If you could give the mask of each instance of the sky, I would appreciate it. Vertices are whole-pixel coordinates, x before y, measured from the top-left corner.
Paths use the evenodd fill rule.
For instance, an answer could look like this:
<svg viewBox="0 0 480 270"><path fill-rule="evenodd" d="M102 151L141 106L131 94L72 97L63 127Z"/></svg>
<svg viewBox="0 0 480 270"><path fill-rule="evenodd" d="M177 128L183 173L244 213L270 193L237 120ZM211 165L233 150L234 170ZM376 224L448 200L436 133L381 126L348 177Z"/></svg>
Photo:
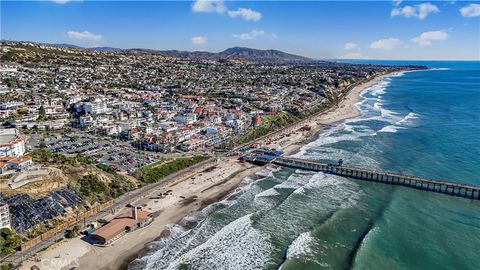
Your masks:
<svg viewBox="0 0 480 270"><path fill-rule="evenodd" d="M215 0L177 1L91 1L87 0L21 1L10 1L0 0L1 18L0 39L52 43L65 43L88 47L105 46L121 48L138 48L212 51L217 52L236 46L264 49L274 49L318 59L387 59L410 60L480 60L480 1L262 1L231 1Z"/></svg>

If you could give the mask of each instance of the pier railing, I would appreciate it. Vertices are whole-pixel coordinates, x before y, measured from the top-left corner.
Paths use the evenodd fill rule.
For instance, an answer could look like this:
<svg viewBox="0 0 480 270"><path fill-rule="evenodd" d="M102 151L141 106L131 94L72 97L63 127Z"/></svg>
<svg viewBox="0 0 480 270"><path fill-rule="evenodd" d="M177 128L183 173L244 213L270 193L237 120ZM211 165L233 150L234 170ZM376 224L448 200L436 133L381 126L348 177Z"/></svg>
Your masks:
<svg viewBox="0 0 480 270"><path fill-rule="evenodd" d="M421 190L445 194L453 196L477 200L480 200L480 187L434 180L411 176L407 176L393 173L383 172L352 167L327 164L301 159L286 157L279 157L272 162L272 163L283 166L313 171L321 171L327 173L351 178L394 185L398 185Z"/></svg>

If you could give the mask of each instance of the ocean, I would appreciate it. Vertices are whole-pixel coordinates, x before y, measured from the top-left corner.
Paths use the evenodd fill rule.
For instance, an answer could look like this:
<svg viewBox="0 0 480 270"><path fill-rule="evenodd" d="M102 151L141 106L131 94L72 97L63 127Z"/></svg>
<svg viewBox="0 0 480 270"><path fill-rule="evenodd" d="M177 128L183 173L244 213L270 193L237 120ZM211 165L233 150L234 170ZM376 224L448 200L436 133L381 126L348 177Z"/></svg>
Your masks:
<svg viewBox="0 0 480 270"><path fill-rule="evenodd" d="M149 253L130 264L130 269L380 269L480 269L480 201L476 201L401 187L380 184L287 168L266 167L260 174L245 179L239 188L225 199L187 217L179 224L169 226L170 236L153 242ZM349 165L480 186L480 62L426 62L360 61L365 64L420 64L435 68L427 71L404 72L387 78L362 92L363 100L356 105L361 112L361 116L335 125L305 146L294 156L318 161L333 162L341 158Z"/></svg>

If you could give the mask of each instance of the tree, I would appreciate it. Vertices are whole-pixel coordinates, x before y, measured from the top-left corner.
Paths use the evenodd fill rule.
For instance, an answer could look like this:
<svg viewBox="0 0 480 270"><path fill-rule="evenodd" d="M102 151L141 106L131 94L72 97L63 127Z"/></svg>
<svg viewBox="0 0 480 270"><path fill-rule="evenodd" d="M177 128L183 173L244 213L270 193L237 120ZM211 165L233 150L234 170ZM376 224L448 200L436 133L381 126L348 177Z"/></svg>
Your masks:
<svg viewBox="0 0 480 270"><path fill-rule="evenodd" d="M46 114L45 107L42 105L41 105L38 111L39 112L39 116L38 119L41 120L45 120L46 118Z"/></svg>
<svg viewBox="0 0 480 270"><path fill-rule="evenodd" d="M22 238L18 235L14 234L11 230L7 228L4 228L0 230L0 257L3 256L13 253L17 247L21 244Z"/></svg>
<svg viewBox="0 0 480 270"><path fill-rule="evenodd" d="M64 92L60 92L58 96L63 100L67 100L68 98L68 97Z"/></svg>
<svg viewBox="0 0 480 270"><path fill-rule="evenodd" d="M18 115L19 114L24 115L28 114L27 109L24 107L20 108L17 110Z"/></svg>
<svg viewBox="0 0 480 270"><path fill-rule="evenodd" d="M67 238L73 238L77 236L78 236L79 231L80 227L79 229L78 225L76 225L70 230L68 230L65 236Z"/></svg>
<svg viewBox="0 0 480 270"><path fill-rule="evenodd" d="M13 265L9 263L5 264L2 264L0 269L3 270L8 270L13 269Z"/></svg>
<svg viewBox="0 0 480 270"><path fill-rule="evenodd" d="M39 144L39 148L42 149L46 149L46 147L47 147L44 139L42 139Z"/></svg>

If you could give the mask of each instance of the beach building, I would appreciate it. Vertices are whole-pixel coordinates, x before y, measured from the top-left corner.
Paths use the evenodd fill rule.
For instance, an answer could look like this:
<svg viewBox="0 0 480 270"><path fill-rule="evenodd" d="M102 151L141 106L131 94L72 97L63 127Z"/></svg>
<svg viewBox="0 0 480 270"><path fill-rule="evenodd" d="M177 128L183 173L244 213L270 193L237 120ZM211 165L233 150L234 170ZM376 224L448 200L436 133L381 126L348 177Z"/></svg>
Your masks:
<svg viewBox="0 0 480 270"><path fill-rule="evenodd" d="M146 211L140 210L133 206L130 211L125 212L116 217L109 222L92 233L92 237L100 242L100 244L105 245L110 243L119 238L127 233L143 227L151 223L153 220L150 213Z"/></svg>
<svg viewBox="0 0 480 270"><path fill-rule="evenodd" d="M184 142L180 145L180 149L184 151L188 151L197 149L205 146L206 142L205 140L197 138L193 138Z"/></svg>

